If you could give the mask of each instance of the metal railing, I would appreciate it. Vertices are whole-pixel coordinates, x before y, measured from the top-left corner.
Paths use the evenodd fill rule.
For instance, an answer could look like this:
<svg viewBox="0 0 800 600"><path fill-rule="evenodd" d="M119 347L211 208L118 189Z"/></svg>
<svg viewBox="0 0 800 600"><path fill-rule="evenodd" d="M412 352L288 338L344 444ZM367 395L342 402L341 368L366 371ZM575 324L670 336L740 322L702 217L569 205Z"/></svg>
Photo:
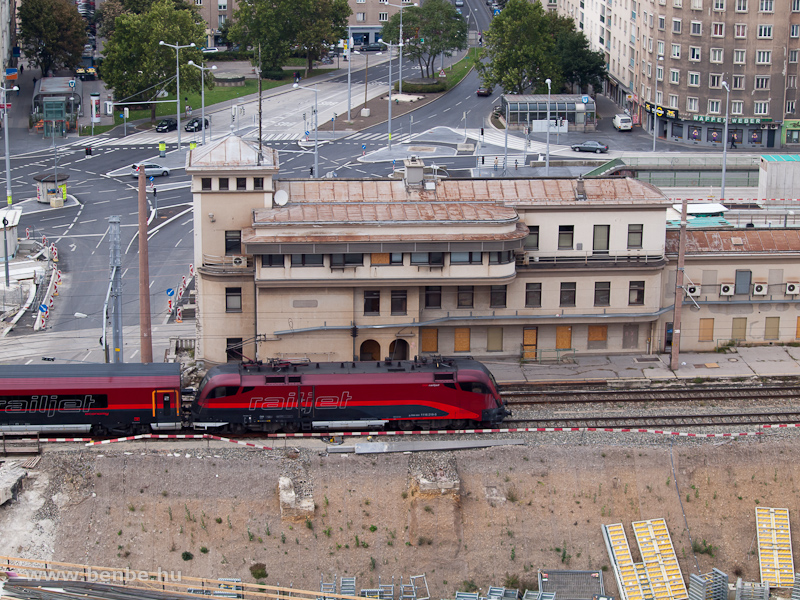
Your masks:
<svg viewBox="0 0 800 600"><path fill-rule="evenodd" d="M721 168L722 164L722 155L698 154L675 156L651 156L643 154L641 155L624 155L621 160L628 166L635 167L684 168L696 169ZM749 169L758 169L760 165L760 155L727 155L726 164L728 169L744 168Z"/></svg>
<svg viewBox="0 0 800 600"><path fill-rule="evenodd" d="M603 254L591 251L586 251L579 255L573 254L560 256L556 255L543 256L531 254L516 256L516 266L551 266L555 265L564 266L583 266L592 263L601 263L626 266L631 263L642 264L651 264L655 266L665 260L664 254L655 255L632 253L620 255Z"/></svg>
<svg viewBox="0 0 800 600"><path fill-rule="evenodd" d="M721 187L721 171L693 171L689 172L676 170L668 171L647 171L639 170L636 174L636 179L659 187ZM734 171L728 170L726 176L726 185L730 187L758 187L759 173L758 168L751 171Z"/></svg>
<svg viewBox="0 0 800 600"><path fill-rule="evenodd" d="M254 264L253 256L231 256L227 255L223 256L203 254L203 266L206 267L229 268L233 269L242 268L251 268Z"/></svg>

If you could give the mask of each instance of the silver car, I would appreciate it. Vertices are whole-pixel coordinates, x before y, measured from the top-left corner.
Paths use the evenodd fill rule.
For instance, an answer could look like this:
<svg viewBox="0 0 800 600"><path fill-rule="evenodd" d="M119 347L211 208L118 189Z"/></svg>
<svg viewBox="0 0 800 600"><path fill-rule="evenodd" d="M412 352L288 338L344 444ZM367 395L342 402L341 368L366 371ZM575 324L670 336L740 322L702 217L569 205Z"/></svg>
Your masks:
<svg viewBox="0 0 800 600"><path fill-rule="evenodd" d="M139 168L144 167L146 176L168 176L170 172L169 168L153 163L141 163L131 165L131 174L134 178L139 176Z"/></svg>

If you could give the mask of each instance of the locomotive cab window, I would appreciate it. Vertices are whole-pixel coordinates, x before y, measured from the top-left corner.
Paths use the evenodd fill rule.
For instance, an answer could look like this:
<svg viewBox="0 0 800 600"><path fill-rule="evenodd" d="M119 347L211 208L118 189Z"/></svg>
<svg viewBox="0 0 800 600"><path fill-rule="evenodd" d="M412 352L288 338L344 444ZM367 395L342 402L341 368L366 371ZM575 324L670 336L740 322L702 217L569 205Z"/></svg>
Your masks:
<svg viewBox="0 0 800 600"><path fill-rule="evenodd" d="M207 398L220 398L235 395L238 391L238 386L218 386L210 391Z"/></svg>
<svg viewBox="0 0 800 600"><path fill-rule="evenodd" d="M465 382L461 384L462 390L468 392L485 394L490 393L490 391L487 385L483 383L479 382Z"/></svg>

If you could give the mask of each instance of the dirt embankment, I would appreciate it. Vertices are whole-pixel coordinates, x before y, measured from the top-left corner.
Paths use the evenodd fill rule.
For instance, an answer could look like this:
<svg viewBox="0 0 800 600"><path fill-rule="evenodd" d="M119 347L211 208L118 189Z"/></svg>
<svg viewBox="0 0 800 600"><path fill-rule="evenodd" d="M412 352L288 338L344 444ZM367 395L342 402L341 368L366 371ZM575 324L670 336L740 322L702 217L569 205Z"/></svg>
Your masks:
<svg viewBox="0 0 800 600"><path fill-rule="evenodd" d="M714 566L749 580L759 580L754 515L755 505L789 507L791 518L797 519L797 441L788 436L767 440L749 439L720 443L677 442L671 452L669 439L644 438L641 445L613 446L610 438L544 444L438 454L392 455L320 455L312 450L259 452L193 446L182 450L91 451L48 452L17 502L0 508L0 554L139 569L177 571L193 576L238 577L253 582L250 565L265 563L268 583L317 590L322 572L327 578L356 575L358 589L426 573L432 598L447 598L468 580L485 589L489 584L533 587L538 568L605 569L609 564L599 525L622 522L638 560L630 521L663 517L667 522L686 579L691 572L707 572ZM312 519L281 520L277 488L279 476L290 476L300 494L312 494L316 508ZM427 479L460 480L460 492L421 494L418 483L420 474ZM698 543L713 547L712 554L693 554L688 532ZM616 594L612 573L605 571L606 591Z"/></svg>

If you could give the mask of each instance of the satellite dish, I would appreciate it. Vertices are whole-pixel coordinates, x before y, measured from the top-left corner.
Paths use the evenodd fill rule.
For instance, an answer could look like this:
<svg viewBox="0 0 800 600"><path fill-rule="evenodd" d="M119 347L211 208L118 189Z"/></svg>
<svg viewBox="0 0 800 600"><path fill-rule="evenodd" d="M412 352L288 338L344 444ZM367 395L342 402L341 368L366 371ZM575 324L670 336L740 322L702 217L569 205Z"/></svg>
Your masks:
<svg viewBox="0 0 800 600"><path fill-rule="evenodd" d="M285 206L288 202L289 198L288 193L284 190L278 190L274 195L274 201L276 205L281 206Z"/></svg>

